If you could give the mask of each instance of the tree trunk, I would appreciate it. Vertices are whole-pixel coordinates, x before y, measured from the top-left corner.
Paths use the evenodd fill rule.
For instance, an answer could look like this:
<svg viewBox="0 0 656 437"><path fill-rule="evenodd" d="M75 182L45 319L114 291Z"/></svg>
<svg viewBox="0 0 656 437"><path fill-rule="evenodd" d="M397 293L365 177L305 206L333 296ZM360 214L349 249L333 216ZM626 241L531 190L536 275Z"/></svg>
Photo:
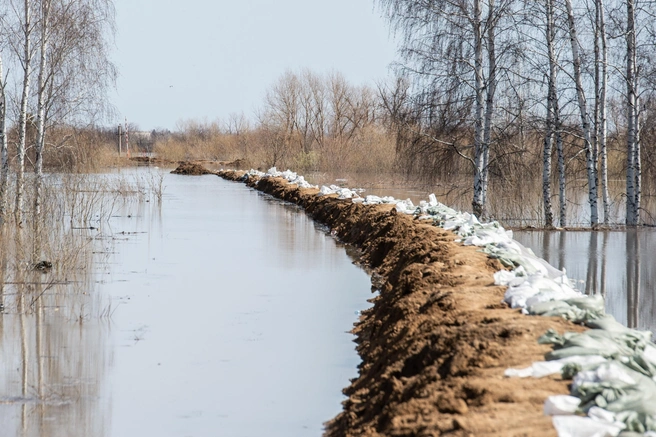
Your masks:
<svg viewBox="0 0 656 437"><path fill-rule="evenodd" d="M559 105L557 95L554 101L555 130L557 152L558 158L559 195L559 225L564 228L567 224L566 213L566 174L564 150L561 132L561 122L559 112Z"/></svg>
<svg viewBox="0 0 656 437"><path fill-rule="evenodd" d="M8 204L7 197L9 165L9 160L7 139L6 132L6 99L4 75L2 59L0 54L0 226L4 225Z"/></svg>
<svg viewBox="0 0 656 437"><path fill-rule="evenodd" d="M32 16L30 1L24 0L24 21L22 30L24 38L23 46L24 52L21 61L23 72L23 78L18 125L17 160L16 191L15 220L18 225L22 225L22 215L24 191L24 171L26 147L27 107L29 97L31 66L32 56L31 39L32 25L31 20Z"/></svg>
<svg viewBox="0 0 656 437"><path fill-rule="evenodd" d="M474 195L472 203L473 212L478 218L482 217L484 209L484 182L483 178L484 162L484 147L483 134L485 95L485 88L483 74L483 53L481 0L474 0L474 13L473 22L474 44L474 65L476 101L475 106L475 118L474 122L475 130L474 146L475 152L474 163L475 163L474 186Z"/></svg>
<svg viewBox="0 0 656 437"><path fill-rule="evenodd" d="M638 72L636 67L635 87L636 93L636 99L634 119L636 135L635 136L635 144L633 157L634 159L634 175L635 179L634 186L634 194L635 198L634 202L635 210L635 224L640 225L641 199L641 142L640 138L641 134L640 117L640 100L638 84ZM634 66L638 65L634 58Z"/></svg>
<svg viewBox="0 0 656 437"><path fill-rule="evenodd" d="M607 137L607 97L608 67L608 52L606 30L604 5L603 0L596 0L596 5L598 17L599 31L599 36L601 44L601 72L599 92L599 125L597 129L599 142L599 149L601 165L601 175L602 197L604 213L604 225L610 225L610 200L608 184Z"/></svg>
<svg viewBox="0 0 656 437"><path fill-rule="evenodd" d="M587 176L588 182L588 194L591 216L590 221L593 226L598 225L597 185L596 166L591 140L590 126L588 118L586 99L582 83L581 72L581 58L579 52L579 43L577 35L571 0L565 0L568 17L568 24L572 53L574 72L574 77L576 89L582 129L585 144Z"/></svg>
<svg viewBox="0 0 656 437"><path fill-rule="evenodd" d="M484 122L483 147L482 187L483 191L482 206L483 206L481 215L484 219L486 215L487 194L489 179L489 158L491 142L492 126L492 118L494 110L495 96L497 84L496 77L496 72L497 68L496 61L496 56L495 19L494 15L495 0L489 0L486 27L487 27L488 69L485 116Z"/></svg>
<svg viewBox="0 0 656 437"><path fill-rule="evenodd" d="M546 0L546 37L549 61L549 72L548 89L547 108L546 129L544 141L543 160L543 202L544 208L545 226L549 228L553 227L553 213L551 201L551 183L552 173L551 164L552 148L554 133L554 101L557 96L555 91L556 69L556 63L555 54L553 46L555 30L553 20L553 7L552 0Z"/></svg>
<svg viewBox="0 0 656 437"><path fill-rule="evenodd" d="M551 174L552 176L551 163L553 132L551 110L548 111L546 123L546 131L544 140L543 159L543 194L544 216L544 224L548 229L553 227L553 213L551 201Z"/></svg>
<svg viewBox="0 0 656 437"><path fill-rule="evenodd" d="M627 49L626 58L627 112L627 167L626 190L626 225L632 226L638 223L636 199L636 189L635 185L636 179L635 162L635 158L637 139L637 122L636 118L637 110L635 79L635 54L636 50L635 25L635 17L634 0L626 0L627 12L627 21L626 44Z"/></svg>
<svg viewBox="0 0 656 437"><path fill-rule="evenodd" d="M50 10L51 4L50 0L43 0L41 7L41 30L40 53L38 82L37 115L37 133L35 149L36 158L35 163L35 170L36 174L35 183L34 211L37 217L40 215L43 180L43 157L45 141L46 105L46 79L47 57L50 27Z"/></svg>

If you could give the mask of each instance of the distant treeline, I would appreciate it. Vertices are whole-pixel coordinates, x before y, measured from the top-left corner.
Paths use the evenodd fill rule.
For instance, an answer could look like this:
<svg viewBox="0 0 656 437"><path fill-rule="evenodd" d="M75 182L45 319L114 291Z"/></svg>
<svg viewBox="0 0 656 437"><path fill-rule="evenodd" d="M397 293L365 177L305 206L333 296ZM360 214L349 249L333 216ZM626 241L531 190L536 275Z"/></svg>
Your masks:
<svg viewBox="0 0 656 437"><path fill-rule="evenodd" d="M214 122L182 121L175 132L152 131L152 148L159 156L174 160L194 159L245 160L248 166L264 169L274 166L306 172L355 173L401 178L426 185L439 186L439 191L461 207L470 207L474 193L476 124L472 120L472 100L445 105L437 91L419 88L404 77L371 87L350 85L339 73L322 75L308 71L284 73L270 88L254 120L239 114ZM531 108L527 103L517 114L509 115L515 106L504 106L505 117L495 116L490 133L490 156L486 163L489 173L489 195L485 213L492 217L535 224L546 224L543 195L545 154L545 137L556 137L554 127L548 135L545 116L541 111L537 97L533 96L535 103ZM556 168L561 160L564 204L560 224L564 226L569 215L572 223L581 224L581 194L587 192L586 177L587 160L585 142L575 114L562 114L558 127L560 154L550 151L548 163ZM623 221L625 193L617 183L626 176L626 128L622 126L621 101L608 100L612 122L605 139L607 172L610 187L608 221L615 223ZM643 104L641 116L642 168L643 187L648 207L654 187L655 163L654 131L646 121L654 117L651 105ZM559 174L548 174L548 183L558 186ZM643 207L644 221L654 223L647 207Z"/></svg>

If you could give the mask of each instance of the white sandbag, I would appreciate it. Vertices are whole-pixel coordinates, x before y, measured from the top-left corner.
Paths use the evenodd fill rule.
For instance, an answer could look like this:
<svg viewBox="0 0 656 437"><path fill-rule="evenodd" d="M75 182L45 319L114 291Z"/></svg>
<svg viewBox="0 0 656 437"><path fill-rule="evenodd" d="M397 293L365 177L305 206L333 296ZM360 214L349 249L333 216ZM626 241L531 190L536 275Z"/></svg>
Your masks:
<svg viewBox="0 0 656 437"><path fill-rule="evenodd" d="M581 402L579 398L567 395L554 395L548 397L544 404L543 411L545 416L564 415L571 415L576 412Z"/></svg>
<svg viewBox="0 0 656 437"><path fill-rule="evenodd" d="M624 429L615 425L599 422L588 417L584 417L572 415L557 415L552 418L553 425L557 432L558 437L615 437Z"/></svg>
<svg viewBox="0 0 656 437"><path fill-rule="evenodd" d="M571 356L557 360L547 361L539 361L535 362L529 367L521 369L517 369L509 368L504 372L504 376L509 377L518 377L522 378L527 377L541 378L549 375L561 373L565 365L573 363L577 364L583 368L598 365L607 361L603 356L597 355L588 355L586 356Z"/></svg>
<svg viewBox="0 0 656 437"><path fill-rule="evenodd" d="M617 420L615 413L609 411L599 407L595 406L589 409L588 413L588 417L598 422L613 425L621 429L622 430L626 428L626 425L622 422Z"/></svg>

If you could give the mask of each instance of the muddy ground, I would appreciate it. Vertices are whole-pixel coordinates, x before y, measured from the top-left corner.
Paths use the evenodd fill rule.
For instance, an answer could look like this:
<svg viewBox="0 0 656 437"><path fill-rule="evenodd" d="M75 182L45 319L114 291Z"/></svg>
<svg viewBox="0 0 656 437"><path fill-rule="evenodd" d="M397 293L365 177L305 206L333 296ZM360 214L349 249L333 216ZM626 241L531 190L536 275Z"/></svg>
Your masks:
<svg viewBox="0 0 656 437"><path fill-rule="evenodd" d="M160 165L165 165L178 164L178 172L174 171L173 174L185 174L189 175L210 174L214 174L215 172L208 170L204 165L237 168L248 168L248 162L243 159L239 159L231 161L211 160L177 161L149 156L137 156L135 157L131 157L127 160L139 166ZM188 172L195 167L203 172L200 173Z"/></svg>
<svg viewBox="0 0 656 437"><path fill-rule="evenodd" d="M373 271L372 287L381 291L373 300L373 307L362 314L353 331L356 336L357 350L362 359L358 377L343 391L347 397L340 414L326 424L326 436L556 436L550 419L542 414L543 402L550 394L568 394L568 383L558 376L535 379L503 378L504 370L509 367L525 367L542 358L551 348L537 343L537 338L551 327L559 331L583 329L561 319L525 316L501 303L505 287L495 286L492 274L503 267L473 247L465 247L455 241L455 235L398 213L388 205L366 206L330 196L316 197L317 190L297 188L282 179L262 178L256 186L252 177L247 183L254 188L303 207L314 219L329 226L339 239L360 249L362 263ZM238 180L244 172L221 171L217 174L226 179Z"/></svg>
<svg viewBox="0 0 656 437"><path fill-rule="evenodd" d="M185 175L198 175L215 174L215 172L210 171L202 165L198 163L192 162L183 162L178 165L178 167L171 172L172 174Z"/></svg>

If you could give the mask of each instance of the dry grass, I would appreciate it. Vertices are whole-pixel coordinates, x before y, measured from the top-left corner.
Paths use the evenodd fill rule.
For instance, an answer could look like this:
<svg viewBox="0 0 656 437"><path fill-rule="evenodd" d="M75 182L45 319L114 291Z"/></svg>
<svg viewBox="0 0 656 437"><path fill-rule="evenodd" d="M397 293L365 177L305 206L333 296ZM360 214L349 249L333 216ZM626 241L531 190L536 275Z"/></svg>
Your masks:
<svg viewBox="0 0 656 437"><path fill-rule="evenodd" d="M153 172L146 174L142 172L137 175L102 175L71 173L63 173L46 176L41 212L37 214L32 207L35 195L30 177L26 184L24 222L19 226L10 217L0 229L0 296L12 296L3 302L8 311L33 312L37 301L47 299L50 305L62 307L64 311L73 310L73 306L65 304L69 296L88 292L94 263L99 260L96 252L108 252L112 243L109 219L120 210L132 203L153 200L160 200L164 189L160 173ZM100 316L108 314L107 308L89 304L89 313ZM36 266L42 261L50 262L51 267L45 268L49 274L45 275Z"/></svg>
<svg viewBox="0 0 656 437"><path fill-rule="evenodd" d="M305 174L322 173L355 181L388 180L386 185L433 191L445 203L462 210L470 210L473 192L471 165L450 147L432 144L432 148L418 142L419 150L405 146L398 150L398 138L382 127L374 124L360 130L346 142L328 138L318 147L306 153L290 147L284 150L273 161L271 140L264 129L250 130L237 134L222 131L213 124L214 128L208 127L182 132L154 145L158 156L172 160L207 159L228 161L238 159L244 159L243 167L265 170L274 165L280 168L289 168ZM542 138L537 132L531 135L524 135L521 148L517 138L507 137L508 144L496 144L492 157L498 157L491 165L490 184L488 192L488 212L490 217L501 221L510 226L542 226L544 218L542 199ZM567 189L567 214L569 226L587 226L589 219L585 173L585 156L576 137L566 137ZM609 138L609 170L611 205L610 224L622 224L624 220L624 178L625 168L622 138ZM645 224L656 224L655 185L650 178L653 172L646 171L643 175L643 206L642 218ZM555 154L552 166L552 202L556 216L558 204L557 163ZM518 151L505 154L504 149ZM600 213L603 208L599 198Z"/></svg>
<svg viewBox="0 0 656 437"><path fill-rule="evenodd" d="M292 168L301 172L322 171L371 174L388 174L394 169L396 156L394 139L378 126L368 126L348 140L340 140L329 138L319 147L308 152L287 147L274 159L269 137L264 129L258 129L238 134L225 133L220 130L205 129L202 133L186 132L178 133L155 143L154 150L159 158L172 161L197 160L232 161L239 159L244 160L244 166L263 169L273 166Z"/></svg>

